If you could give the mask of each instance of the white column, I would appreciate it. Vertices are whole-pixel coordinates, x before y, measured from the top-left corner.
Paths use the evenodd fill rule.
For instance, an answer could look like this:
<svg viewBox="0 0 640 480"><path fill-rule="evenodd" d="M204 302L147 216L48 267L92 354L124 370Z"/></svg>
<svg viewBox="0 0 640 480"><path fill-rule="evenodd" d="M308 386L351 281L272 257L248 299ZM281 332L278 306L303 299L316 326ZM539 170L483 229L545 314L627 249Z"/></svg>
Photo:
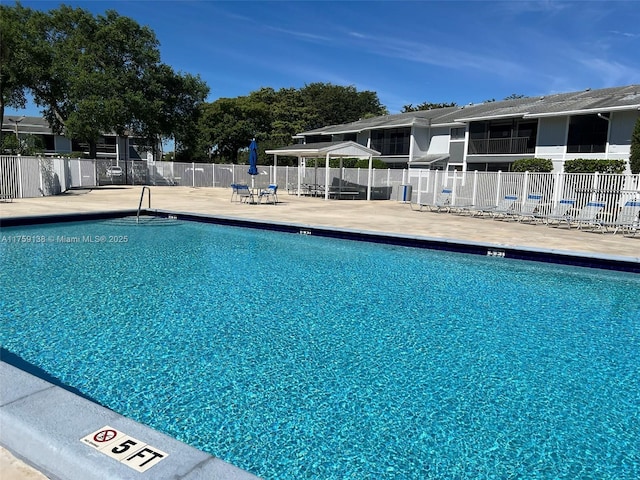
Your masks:
<svg viewBox="0 0 640 480"><path fill-rule="evenodd" d="M372 184L372 155L369 155L368 162L368 170L367 191L367 200L369 201L371 200Z"/></svg>
<svg viewBox="0 0 640 480"><path fill-rule="evenodd" d="M297 179L297 196L300 197L301 195L301 184L302 166L303 158L299 156L298 158Z"/></svg>
<svg viewBox="0 0 640 480"><path fill-rule="evenodd" d="M273 178L273 182L271 182L275 185L277 185L277 156L274 156L274 163Z"/></svg>
<svg viewBox="0 0 640 480"><path fill-rule="evenodd" d="M330 171L329 164L330 154L328 153L326 154L325 163L325 200L329 200L329 191Z"/></svg>

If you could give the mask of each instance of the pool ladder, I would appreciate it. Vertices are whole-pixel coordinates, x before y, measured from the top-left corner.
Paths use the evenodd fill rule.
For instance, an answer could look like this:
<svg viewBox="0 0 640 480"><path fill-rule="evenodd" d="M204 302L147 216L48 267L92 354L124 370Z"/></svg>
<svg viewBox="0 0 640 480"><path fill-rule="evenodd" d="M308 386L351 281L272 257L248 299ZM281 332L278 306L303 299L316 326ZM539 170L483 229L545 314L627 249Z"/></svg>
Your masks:
<svg viewBox="0 0 640 480"><path fill-rule="evenodd" d="M142 189L138 208L137 212L136 223L139 223L139 220L141 209L142 204L144 196L145 190L148 192L148 207L150 210L151 206L151 192L148 186L143 186Z"/></svg>

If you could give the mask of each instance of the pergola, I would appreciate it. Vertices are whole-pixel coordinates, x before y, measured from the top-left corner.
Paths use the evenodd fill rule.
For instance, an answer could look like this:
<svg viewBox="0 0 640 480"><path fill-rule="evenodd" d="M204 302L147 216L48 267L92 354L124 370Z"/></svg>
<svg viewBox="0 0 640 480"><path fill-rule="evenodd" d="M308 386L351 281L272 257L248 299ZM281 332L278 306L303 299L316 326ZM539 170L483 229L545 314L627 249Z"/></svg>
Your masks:
<svg viewBox="0 0 640 480"><path fill-rule="evenodd" d="M324 194L325 200L329 199L329 191L330 173L329 162L330 158L351 158L368 159L367 192L367 200L371 200L372 180L372 162L373 156L379 156L380 152L371 149L352 141L340 141L336 142L325 142L293 145L265 151L265 154L274 155L274 167L277 167L277 160L278 156L298 157L298 196L300 195L301 187L301 171L300 167L301 159L314 158L325 158L325 190ZM274 168L274 183L276 183L277 168Z"/></svg>

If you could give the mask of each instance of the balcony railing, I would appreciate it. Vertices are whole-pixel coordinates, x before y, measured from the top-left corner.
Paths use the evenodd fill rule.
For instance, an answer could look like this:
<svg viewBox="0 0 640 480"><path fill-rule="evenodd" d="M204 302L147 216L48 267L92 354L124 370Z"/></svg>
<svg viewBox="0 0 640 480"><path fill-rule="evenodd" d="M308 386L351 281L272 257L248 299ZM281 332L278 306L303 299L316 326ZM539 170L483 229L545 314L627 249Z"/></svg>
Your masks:
<svg viewBox="0 0 640 480"><path fill-rule="evenodd" d="M529 146L530 143L533 143L529 137L507 137L509 138L491 139L470 139L469 143L468 154L528 154L535 153L535 146Z"/></svg>

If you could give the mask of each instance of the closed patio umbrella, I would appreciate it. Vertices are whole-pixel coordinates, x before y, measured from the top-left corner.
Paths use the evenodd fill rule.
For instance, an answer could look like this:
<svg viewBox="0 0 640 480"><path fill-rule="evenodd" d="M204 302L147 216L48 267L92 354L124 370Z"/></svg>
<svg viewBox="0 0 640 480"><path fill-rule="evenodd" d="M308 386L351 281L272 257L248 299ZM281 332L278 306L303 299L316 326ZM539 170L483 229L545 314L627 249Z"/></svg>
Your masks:
<svg viewBox="0 0 640 480"><path fill-rule="evenodd" d="M252 188L254 188L254 182L255 176L259 174L257 167L258 153L258 149L257 144L254 138L251 142L249 148L249 167L248 174L252 176Z"/></svg>

